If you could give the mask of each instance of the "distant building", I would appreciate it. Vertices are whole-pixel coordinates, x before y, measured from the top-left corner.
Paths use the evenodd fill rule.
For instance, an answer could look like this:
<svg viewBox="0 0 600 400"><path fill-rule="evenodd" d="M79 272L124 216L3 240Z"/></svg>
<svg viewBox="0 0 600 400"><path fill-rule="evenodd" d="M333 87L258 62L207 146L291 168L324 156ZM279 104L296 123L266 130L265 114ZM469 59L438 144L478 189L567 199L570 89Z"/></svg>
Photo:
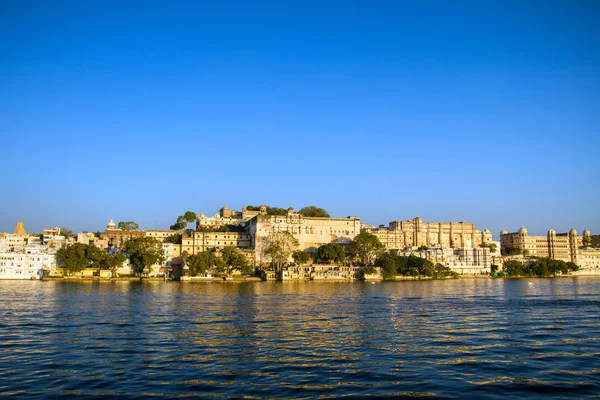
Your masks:
<svg viewBox="0 0 600 400"><path fill-rule="evenodd" d="M27 234L25 230L24 225L22 220L19 220L13 232L14 235L20 235L22 236Z"/></svg>
<svg viewBox="0 0 600 400"><path fill-rule="evenodd" d="M583 245L591 243L591 233L587 228L584 232L583 237L578 235L576 230L572 229L567 233L558 233L554 230L550 229L545 236L530 236L526 228L523 226L516 232L510 233L503 229L500 235L502 251L505 255L516 254L521 254L526 256L539 257L544 257L569 262L573 262L584 269L600 268L600 249L596 249Z"/></svg>
<svg viewBox="0 0 600 400"><path fill-rule="evenodd" d="M57 249L60 248L64 248L66 244L66 237L61 235L61 231L59 227L55 227L51 229L44 229L43 234L43 243Z"/></svg>
<svg viewBox="0 0 600 400"><path fill-rule="evenodd" d="M76 242L79 243L87 245L92 244L96 238L94 234L92 233L87 233L81 232L77 234L76 238Z"/></svg>
<svg viewBox="0 0 600 400"><path fill-rule="evenodd" d="M49 275L55 275L57 272L57 258L56 254L50 253L47 246L35 245L30 245L18 252L0 252L0 279L39 279Z"/></svg>
<svg viewBox="0 0 600 400"><path fill-rule="evenodd" d="M456 248L440 247L435 247L425 250L418 250L414 248L407 248L400 252L400 254L407 257L412 255L429 260L434 264L441 264L460 274L482 274L491 273L491 265L502 265L499 248L497 247L496 251L492 253L489 248L475 247L477 248L467 247Z"/></svg>
<svg viewBox="0 0 600 400"><path fill-rule="evenodd" d="M218 227L228 225L233 225L242 226L249 220L260 213L262 211L250 211L245 207L241 208L243 212L239 213L234 210L229 210L227 206L224 205L219 211L219 213L209 217L206 216L202 213L197 216L197 226L213 227L217 228ZM262 204L261 208L266 215L266 207Z"/></svg>
<svg viewBox="0 0 600 400"><path fill-rule="evenodd" d="M272 233L286 231L292 234L299 242L299 249L313 254L320 245L333 242L343 245L349 244L361 231L360 218L352 216L345 218L306 217L296 212L291 205L284 216L266 214L266 209L262 209L245 224L246 228L252 239L252 246L256 252L257 262L263 262L265 238Z"/></svg>
<svg viewBox="0 0 600 400"><path fill-rule="evenodd" d="M390 222L388 227L381 226L377 228L365 226L364 230L373 234L385 245L387 249L399 249L424 246L448 248L452 247L459 248L473 248L478 247L483 243L492 243L492 233L487 229L483 232L476 229L474 224L466 222L423 222L419 216L411 220Z"/></svg>
<svg viewBox="0 0 600 400"><path fill-rule="evenodd" d="M182 244L181 249L182 253L186 251L188 255L192 255L207 251L214 252L218 251L224 247L233 246L243 250L247 250L251 248L252 240L250 234L241 232L193 232L191 236L182 238Z"/></svg>

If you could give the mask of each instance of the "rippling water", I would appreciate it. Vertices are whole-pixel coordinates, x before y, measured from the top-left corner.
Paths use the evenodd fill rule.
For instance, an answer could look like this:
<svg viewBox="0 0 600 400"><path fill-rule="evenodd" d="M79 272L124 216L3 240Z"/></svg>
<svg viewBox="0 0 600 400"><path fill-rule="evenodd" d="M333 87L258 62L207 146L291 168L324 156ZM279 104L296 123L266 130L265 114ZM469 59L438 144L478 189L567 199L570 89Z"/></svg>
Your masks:
<svg viewBox="0 0 600 400"><path fill-rule="evenodd" d="M600 278L493 280L485 279L368 284L356 283L285 283L265 282L237 283L113 282L0 281L0 396L18 396L26 398L82 395L93 397L203 396L207 397L306 398L323 397L404 396L514 398L535 397L578 398L600 396Z"/></svg>

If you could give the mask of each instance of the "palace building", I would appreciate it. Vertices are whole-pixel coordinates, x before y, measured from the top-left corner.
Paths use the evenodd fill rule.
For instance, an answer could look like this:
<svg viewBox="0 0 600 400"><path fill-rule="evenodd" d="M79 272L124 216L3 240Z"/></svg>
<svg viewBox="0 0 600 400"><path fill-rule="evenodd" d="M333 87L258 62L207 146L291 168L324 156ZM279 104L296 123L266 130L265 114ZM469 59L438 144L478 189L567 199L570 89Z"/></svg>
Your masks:
<svg viewBox="0 0 600 400"><path fill-rule="evenodd" d="M270 233L286 231L292 234L299 242L299 249L313 254L319 246L333 242L344 245L350 243L361 231L361 223L358 217L350 216L346 218L314 217L306 217L296 212L290 204L286 215L267 215L265 208L261 207L259 214L251 218L246 224L246 229L252 238L252 245L255 249L258 263L262 261L264 250L264 240Z"/></svg>
<svg viewBox="0 0 600 400"><path fill-rule="evenodd" d="M475 228L474 224L466 222L423 222L419 216L413 219L405 221L394 221L389 223L389 227L380 226L379 228L367 227L364 230L373 234L385 245L387 249L400 249L423 246L449 248L470 248L479 247L482 243L492 243L492 233L488 230L480 231Z"/></svg>
<svg viewBox="0 0 600 400"><path fill-rule="evenodd" d="M545 236L530 236L526 228L523 226L516 232L510 233L503 229L500 234L501 246L503 254L521 254L526 256L550 258L567 262L573 262L581 267L585 269L596 268L600 268L600 249L596 249L588 247L591 242L591 233L588 229L584 230L583 236L578 236L577 231L573 228L567 233L558 233L554 230L550 229Z"/></svg>

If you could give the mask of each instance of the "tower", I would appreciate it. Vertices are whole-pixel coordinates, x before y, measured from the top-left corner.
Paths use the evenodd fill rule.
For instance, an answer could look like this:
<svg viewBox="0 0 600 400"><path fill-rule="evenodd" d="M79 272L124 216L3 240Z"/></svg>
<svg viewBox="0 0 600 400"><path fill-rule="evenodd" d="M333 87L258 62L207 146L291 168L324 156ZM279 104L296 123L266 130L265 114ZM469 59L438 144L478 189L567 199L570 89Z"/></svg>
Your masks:
<svg viewBox="0 0 600 400"><path fill-rule="evenodd" d="M13 234L18 235L26 235L26 232L22 220L19 220L14 230Z"/></svg>

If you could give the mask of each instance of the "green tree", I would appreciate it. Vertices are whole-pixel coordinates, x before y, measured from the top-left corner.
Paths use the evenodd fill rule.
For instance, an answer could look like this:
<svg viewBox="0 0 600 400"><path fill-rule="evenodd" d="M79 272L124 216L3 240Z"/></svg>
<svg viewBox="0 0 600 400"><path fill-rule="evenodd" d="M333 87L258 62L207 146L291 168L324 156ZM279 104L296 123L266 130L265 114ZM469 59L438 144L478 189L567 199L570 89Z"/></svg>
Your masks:
<svg viewBox="0 0 600 400"><path fill-rule="evenodd" d="M366 232L362 232L355 237L350 247L352 253L360 259L364 265L368 265L380 254L385 251L385 247L374 234Z"/></svg>
<svg viewBox="0 0 600 400"><path fill-rule="evenodd" d="M490 253L495 253L497 249L497 247L496 243L490 243L482 242L479 247L484 248L488 248L490 249Z"/></svg>
<svg viewBox="0 0 600 400"><path fill-rule="evenodd" d="M399 274L400 258L398 254L398 250L394 249L380 254L376 261L377 266L381 267L382 275L385 280L395 280L395 276Z"/></svg>
<svg viewBox="0 0 600 400"><path fill-rule="evenodd" d="M343 248L341 245L334 243L329 243L320 246L316 251L315 256L317 262L329 264L334 263L345 263L345 253Z"/></svg>
<svg viewBox="0 0 600 400"><path fill-rule="evenodd" d="M139 274L143 272L144 268L157 264L162 264L166 259L163 252L162 245L159 241L152 237L139 237L127 241L125 244L124 249L128 255L135 274Z"/></svg>
<svg viewBox="0 0 600 400"><path fill-rule="evenodd" d="M508 260L504 262L504 264L503 269L505 274L509 276L522 276L526 274L525 269L524 263L521 262L517 260Z"/></svg>
<svg viewBox="0 0 600 400"><path fill-rule="evenodd" d="M566 264L568 271L578 271L580 268L581 267L573 262L567 262Z"/></svg>
<svg viewBox="0 0 600 400"><path fill-rule="evenodd" d="M67 238L75 236L73 232L69 229L66 227L61 227L60 230L60 235L65 236L63 237Z"/></svg>
<svg viewBox="0 0 600 400"><path fill-rule="evenodd" d="M121 230L130 231L134 231L138 229L139 227L140 226L136 223L132 221L128 221L124 222L125 221L120 221L118 224L117 228Z"/></svg>
<svg viewBox="0 0 600 400"><path fill-rule="evenodd" d="M210 270L215 269L218 263L216 258L213 253L207 252L202 252L190 256L184 257L186 265L189 267L189 271L192 276L204 275L207 274Z"/></svg>
<svg viewBox="0 0 600 400"><path fill-rule="evenodd" d="M422 245L418 247L417 251L426 251L430 250L429 246L423 245Z"/></svg>
<svg viewBox="0 0 600 400"><path fill-rule="evenodd" d="M187 211L183 216L185 221L188 223L192 223L196 221L197 219L196 213L195 213L191 211Z"/></svg>
<svg viewBox="0 0 600 400"><path fill-rule="evenodd" d="M459 278L459 274L453 271L448 267L440 263L437 263L432 270L430 276L434 279L442 279L446 277L454 277L452 278L457 279Z"/></svg>
<svg viewBox="0 0 600 400"><path fill-rule="evenodd" d="M170 230L182 230L186 228L187 224L186 220L185 220L184 216L178 216L177 221L175 224L170 226Z"/></svg>
<svg viewBox="0 0 600 400"><path fill-rule="evenodd" d="M112 276L116 276L116 271L126 260L126 256L122 253L117 253L113 255L109 255L103 250L98 262L93 265L99 269L108 270L112 271Z"/></svg>
<svg viewBox="0 0 600 400"><path fill-rule="evenodd" d="M112 257L108 256L104 250L100 249L93 245L77 243L63 249L59 249L57 253L59 259L62 265L66 267L71 272L79 272L86 268L106 269L105 266L107 263L112 262Z"/></svg>
<svg viewBox="0 0 600 400"><path fill-rule="evenodd" d="M57 255L60 262L62 266L66 267L70 273L79 272L90 266L92 261L90 260L88 252L89 245L79 243L75 243L68 247L57 250Z"/></svg>
<svg viewBox="0 0 600 400"><path fill-rule="evenodd" d="M265 253L271 257L274 269L276 272L281 271L283 266L287 261L289 257L296 249L299 245L299 241L290 233L286 231L279 232L274 232L265 237L264 242L264 247Z"/></svg>
<svg viewBox="0 0 600 400"><path fill-rule="evenodd" d="M297 265L302 265L308 263L310 259L310 255L306 252L302 251L294 251L292 255L292 257L294 261Z"/></svg>
<svg viewBox="0 0 600 400"><path fill-rule="evenodd" d="M165 238L164 241L169 243L178 244L182 244L182 234L174 234Z"/></svg>
<svg viewBox="0 0 600 400"><path fill-rule="evenodd" d="M253 269L250 263L247 258L240 250L233 246L227 246L220 250L221 258L223 262L221 268L223 269L219 272L224 272L228 275L230 275L236 271L240 271L242 274L249 275L253 273Z"/></svg>
<svg viewBox="0 0 600 400"><path fill-rule="evenodd" d="M504 255L508 256L515 255L519 255L523 253L518 249L519 248L508 246L506 246L501 248L501 254Z"/></svg>
<svg viewBox="0 0 600 400"><path fill-rule="evenodd" d="M308 206L303 208L299 210L299 213L305 217L315 217L330 218L329 214L325 209L317 207L313 205L312 206Z"/></svg>

